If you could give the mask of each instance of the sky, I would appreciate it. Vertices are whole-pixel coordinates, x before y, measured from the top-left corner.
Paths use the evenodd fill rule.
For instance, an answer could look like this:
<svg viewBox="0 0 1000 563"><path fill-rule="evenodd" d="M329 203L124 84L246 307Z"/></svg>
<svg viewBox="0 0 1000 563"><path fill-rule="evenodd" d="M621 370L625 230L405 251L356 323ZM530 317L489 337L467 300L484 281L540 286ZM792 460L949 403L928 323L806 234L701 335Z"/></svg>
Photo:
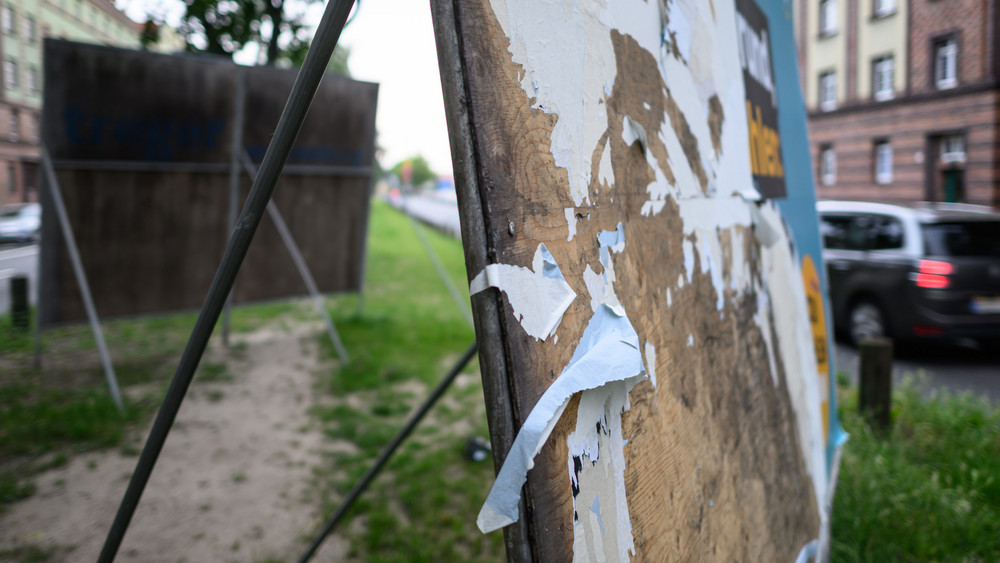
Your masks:
<svg viewBox="0 0 1000 563"><path fill-rule="evenodd" d="M451 161L430 9L429 0L362 0L356 15L341 37L340 44L350 49L349 66L353 79L380 83L377 115L378 143L383 151L382 166L390 167L399 161L421 153L439 175L452 175ZM184 10L181 0L118 0L117 5L136 21L144 21L148 12L159 15L175 27ZM308 20L317 23L321 17L324 3L308 7ZM237 57L238 61L247 63L255 60L255 52L246 52Z"/></svg>

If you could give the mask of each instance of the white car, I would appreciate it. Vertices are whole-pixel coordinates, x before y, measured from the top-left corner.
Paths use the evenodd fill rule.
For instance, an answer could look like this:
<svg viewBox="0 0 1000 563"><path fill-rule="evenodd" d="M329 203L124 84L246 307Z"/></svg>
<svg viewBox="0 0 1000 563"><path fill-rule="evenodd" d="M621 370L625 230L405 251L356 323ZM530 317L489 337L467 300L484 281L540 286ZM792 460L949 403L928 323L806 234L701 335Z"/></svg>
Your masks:
<svg viewBox="0 0 1000 563"><path fill-rule="evenodd" d="M33 242L38 240L41 224L41 206L37 203L20 203L6 205L0 208L0 243L7 242Z"/></svg>

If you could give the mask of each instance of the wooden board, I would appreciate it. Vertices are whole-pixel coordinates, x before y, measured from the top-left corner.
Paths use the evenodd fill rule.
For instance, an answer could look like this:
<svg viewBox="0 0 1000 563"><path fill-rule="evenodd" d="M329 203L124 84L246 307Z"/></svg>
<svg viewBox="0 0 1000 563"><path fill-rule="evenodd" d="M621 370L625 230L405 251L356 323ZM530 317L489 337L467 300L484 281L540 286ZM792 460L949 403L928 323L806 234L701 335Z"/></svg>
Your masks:
<svg viewBox="0 0 1000 563"><path fill-rule="evenodd" d="M719 3L623 3L612 8L595 3L442 0L433 4L470 283L493 286L472 295L497 469L516 458L517 442L563 378L579 376L574 358L588 351L598 318L614 305L634 330L635 351L621 356L621 366L640 356L646 377L589 374L611 382L572 394L528 472L516 525L507 528L507 549L512 560L792 560L821 535L826 478L819 378L797 252L797 232L782 221L782 205L760 200L752 175L765 170L774 175L782 168L751 166L753 111L749 117L736 38L739 17L758 7ZM547 309L536 255L544 244L575 297L551 335L536 329L536 316ZM786 127L789 117L804 121L797 92L783 95L767 138L773 158L789 157L781 142L804 145L804 128ZM766 6L772 31L791 22L775 20L776 6ZM600 417L588 419L594 404L606 405ZM623 401L610 389L628 382ZM798 186L811 202L812 185Z"/></svg>
<svg viewBox="0 0 1000 563"><path fill-rule="evenodd" d="M168 56L46 39L45 113L42 139L58 166L58 179L98 312L104 318L199 308L226 246L230 160L237 81L245 74L245 115L242 145L255 161L262 159L297 72L270 68L243 68L215 58ZM330 75L323 80L288 162L327 170L283 175L273 196L322 293L361 290L374 149L377 85ZM237 279L233 301L241 303L308 294L306 287L269 218L263 219ZM85 320L84 308L50 203L43 193L43 234L40 320L44 325ZM108 160L113 163L192 163L216 167L203 170L161 172L94 169ZM241 169L240 207L245 200L252 182ZM328 172L335 167L347 173L339 175Z"/></svg>

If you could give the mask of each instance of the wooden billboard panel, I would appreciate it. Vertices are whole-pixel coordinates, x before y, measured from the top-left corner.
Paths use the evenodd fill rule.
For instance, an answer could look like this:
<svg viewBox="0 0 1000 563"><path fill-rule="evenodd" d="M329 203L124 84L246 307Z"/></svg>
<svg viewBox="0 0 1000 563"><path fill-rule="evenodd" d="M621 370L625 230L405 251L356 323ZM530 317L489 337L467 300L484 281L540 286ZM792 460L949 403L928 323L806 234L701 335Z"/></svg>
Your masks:
<svg viewBox="0 0 1000 563"><path fill-rule="evenodd" d="M484 532L510 525L507 542L517 560L791 560L816 548L826 518L827 472L822 415L825 382L817 365L799 259L815 251L815 212L802 229L785 217L791 206L808 207L814 199L807 162L785 167L805 144L804 114L798 92L777 89L769 47L773 35L792 36L779 2L578 3L485 0L437 2L435 16L467 256L499 477L478 519ZM794 51L780 55L794 74ZM506 396L509 408L492 404ZM754 104L770 104L762 114Z"/></svg>
<svg viewBox="0 0 1000 563"><path fill-rule="evenodd" d="M245 68L213 58L168 56L46 39L45 112L41 137L52 158L99 315L109 317L199 308L224 251L228 235L229 181L237 95L244 92L245 108L241 147L255 161L262 159L295 78L295 71L266 68ZM357 291L361 288L374 146L377 85L330 75L324 79L289 158L289 165L300 167L279 179L274 198L321 292ZM238 276L233 299L238 303L307 294L307 289L270 219L264 219ZM87 317L54 218L54 210L43 193L43 237L40 320L45 324L78 321ZM252 183L240 166L239 206L246 198Z"/></svg>

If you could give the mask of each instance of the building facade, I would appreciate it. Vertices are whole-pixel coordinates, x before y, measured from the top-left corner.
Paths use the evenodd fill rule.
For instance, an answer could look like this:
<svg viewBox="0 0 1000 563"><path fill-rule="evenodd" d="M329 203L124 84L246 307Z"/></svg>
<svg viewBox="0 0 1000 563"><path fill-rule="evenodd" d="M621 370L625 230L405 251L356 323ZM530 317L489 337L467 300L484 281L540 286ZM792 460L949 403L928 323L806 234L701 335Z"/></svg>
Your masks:
<svg viewBox="0 0 1000 563"><path fill-rule="evenodd" d="M0 204L14 202L37 200L39 143L42 97L42 39L48 37L134 48L139 47L140 26L114 7L110 0L0 0Z"/></svg>
<svg viewBox="0 0 1000 563"><path fill-rule="evenodd" d="M795 0L795 19L802 87L809 116L810 138L818 197L823 198L888 202L951 201L1000 206L1000 71L1000 43L997 36L998 0Z"/></svg>

